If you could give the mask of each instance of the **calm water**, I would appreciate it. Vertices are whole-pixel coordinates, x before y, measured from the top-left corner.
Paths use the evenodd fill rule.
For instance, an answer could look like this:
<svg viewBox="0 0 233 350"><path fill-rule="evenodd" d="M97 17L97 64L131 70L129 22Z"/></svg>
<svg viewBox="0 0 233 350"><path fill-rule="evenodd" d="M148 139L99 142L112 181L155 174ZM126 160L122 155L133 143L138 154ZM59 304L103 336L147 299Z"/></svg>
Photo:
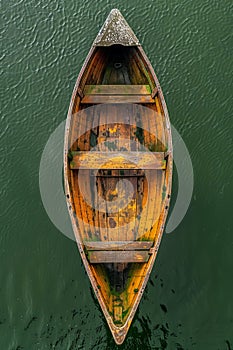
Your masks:
<svg viewBox="0 0 233 350"><path fill-rule="evenodd" d="M2 91L1 138L1 176L0 181L1 207L0 265L0 350L86 349L116 349L109 330L94 296L80 259L75 243L62 235L50 221L44 209L39 192L38 173L41 155L51 133L65 119L72 91L76 78L93 40L110 10L114 7L119 8L137 34L157 73L165 95L172 123L182 136L189 150L194 167L195 185L191 206L182 223L173 233L164 235L160 251L143 299L122 349L161 349L226 350L233 349L233 272L232 175L233 171L232 154L232 109L231 105L232 85L232 1L174 0L156 2L148 1L67 1L3 0L1 10L3 18L2 62L3 72L1 82ZM178 180L174 177L174 189Z"/></svg>

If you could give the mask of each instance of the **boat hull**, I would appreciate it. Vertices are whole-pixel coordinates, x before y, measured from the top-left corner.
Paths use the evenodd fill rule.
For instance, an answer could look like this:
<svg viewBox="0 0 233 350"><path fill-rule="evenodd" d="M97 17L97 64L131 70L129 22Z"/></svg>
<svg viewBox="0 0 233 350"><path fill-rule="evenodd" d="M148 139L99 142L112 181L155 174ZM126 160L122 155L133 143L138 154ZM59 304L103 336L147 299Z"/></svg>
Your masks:
<svg viewBox="0 0 233 350"><path fill-rule="evenodd" d="M124 340L144 291L158 251L168 211L171 193L172 165L172 143L170 125L167 109L160 85L149 60L135 37L119 42L105 45L111 17L91 48L78 77L72 96L66 123L64 154L64 181L68 208L79 251L93 288L107 321L116 343L121 344Z"/></svg>

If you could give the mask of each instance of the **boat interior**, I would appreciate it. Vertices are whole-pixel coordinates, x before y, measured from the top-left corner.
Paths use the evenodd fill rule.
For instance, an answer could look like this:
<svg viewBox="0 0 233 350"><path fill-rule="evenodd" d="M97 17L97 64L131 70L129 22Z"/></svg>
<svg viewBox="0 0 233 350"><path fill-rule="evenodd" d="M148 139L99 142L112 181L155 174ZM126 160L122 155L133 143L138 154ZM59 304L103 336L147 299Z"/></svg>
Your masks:
<svg viewBox="0 0 233 350"><path fill-rule="evenodd" d="M69 136L69 157L68 177L73 214L81 240L84 246L85 254L94 278L96 287L115 325L120 328L126 321L135 303L138 293L142 293L143 283L147 274L151 257L157 253L160 228L164 210L167 210L165 199L169 194L167 190L168 186L169 171L167 167L167 159L169 148L167 127L163 108L154 79L146 62L137 47L127 47L117 45L109 47L96 47L85 68L74 99Z"/></svg>

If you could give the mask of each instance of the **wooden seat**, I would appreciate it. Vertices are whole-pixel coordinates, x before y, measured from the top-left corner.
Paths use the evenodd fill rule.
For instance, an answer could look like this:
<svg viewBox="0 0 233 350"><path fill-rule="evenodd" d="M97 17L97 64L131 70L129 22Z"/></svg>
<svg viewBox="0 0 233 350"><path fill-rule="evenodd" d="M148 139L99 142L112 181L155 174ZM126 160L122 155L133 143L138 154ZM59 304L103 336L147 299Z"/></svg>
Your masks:
<svg viewBox="0 0 233 350"><path fill-rule="evenodd" d="M77 151L71 152L72 160L70 163L70 169L78 169L80 168L85 169L148 169L166 169L166 161L164 158L164 152L108 152L88 151L86 152Z"/></svg>
<svg viewBox="0 0 233 350"><path fill-rule="evenodd" d="M153 243L153 241L85 241L84 244L86 249L89 250L94 250L98 251L105 250L103 251L109 250L113 250L111 251L118 250L116 251L123 250L128 250L126 251L135 250L148 250L152 247Z"/></svg>
<svg viewBox="0 0 233 350"><path fill-rule="evenodd" d="M150 256L149 251L144 250L142 251L137 250L135 251L88 251L88 258L89 262L93 264L98 263L143 263L147 262Z"/></svg>
<svg viewBox="0 0 233 350"><path fill-rule="evenodd" d="M153 241L114 241L87 241L89 242L84 242L86 250L88 251L88 258L91 263L131 263L147 262L150 256L150 250L153 244Z"/></svg>
<svg viewBox="0 0 233 350"><path fill-rule="evenodd" d="M82 98L81 103L87 104L106 103L155 103L155 98L154 100L155 94L153 90L153 99L151 93L151 89L149 85L86 85L83 93L84 97Z"/></svg>

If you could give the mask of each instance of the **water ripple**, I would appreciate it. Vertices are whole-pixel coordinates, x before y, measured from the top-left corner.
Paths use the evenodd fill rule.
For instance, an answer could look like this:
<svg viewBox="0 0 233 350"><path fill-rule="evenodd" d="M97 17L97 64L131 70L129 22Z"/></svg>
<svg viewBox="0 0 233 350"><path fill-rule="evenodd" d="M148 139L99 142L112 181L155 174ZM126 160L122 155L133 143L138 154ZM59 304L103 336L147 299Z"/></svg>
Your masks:
<svg viewBox="0 0 233 350"><path fill-rule="evenodd" d="M233 166L229 156L232 145L231 63L232 59L231 2L178 0L154 3L150 1L121 2L114 0L94 4L87 1L52 1L13 0L2 2L2 51L0 59L2 66L2 108L0 136L2 143L0 148L1 182L0 193L2 201L1 216L0 256L2 260L0 296L1 304L0 326L3 331L0 341L1 349L104 349L116 349L100 309L90 290L90 286L74 244L59 234L49 221L41 203L38 185L38 171L41 154L49 135L66 116L70 98L76 78L91 45L101 25L112 7L119 7L136 33L156 70L166 98L172 122L184 139L189 150L194 167L195 183L195 198L184 222L178 229L175 238L164 238L156 267L159 271L161 283L156 279L148 286L148 293L143 299L123 348L147 349L186 348L224 349L231 340L229 336L232 325L231 316L225 311L226 297L233 293L232 282L220 292L216 287L215 275L211 266L221 269L223 278L221 285L230 280L232 261L228 248L233 246L229 221L230 216ZM218 217L218 221L213 223L213 216ZM228 308L233 305L229 300Z"/></svg>

